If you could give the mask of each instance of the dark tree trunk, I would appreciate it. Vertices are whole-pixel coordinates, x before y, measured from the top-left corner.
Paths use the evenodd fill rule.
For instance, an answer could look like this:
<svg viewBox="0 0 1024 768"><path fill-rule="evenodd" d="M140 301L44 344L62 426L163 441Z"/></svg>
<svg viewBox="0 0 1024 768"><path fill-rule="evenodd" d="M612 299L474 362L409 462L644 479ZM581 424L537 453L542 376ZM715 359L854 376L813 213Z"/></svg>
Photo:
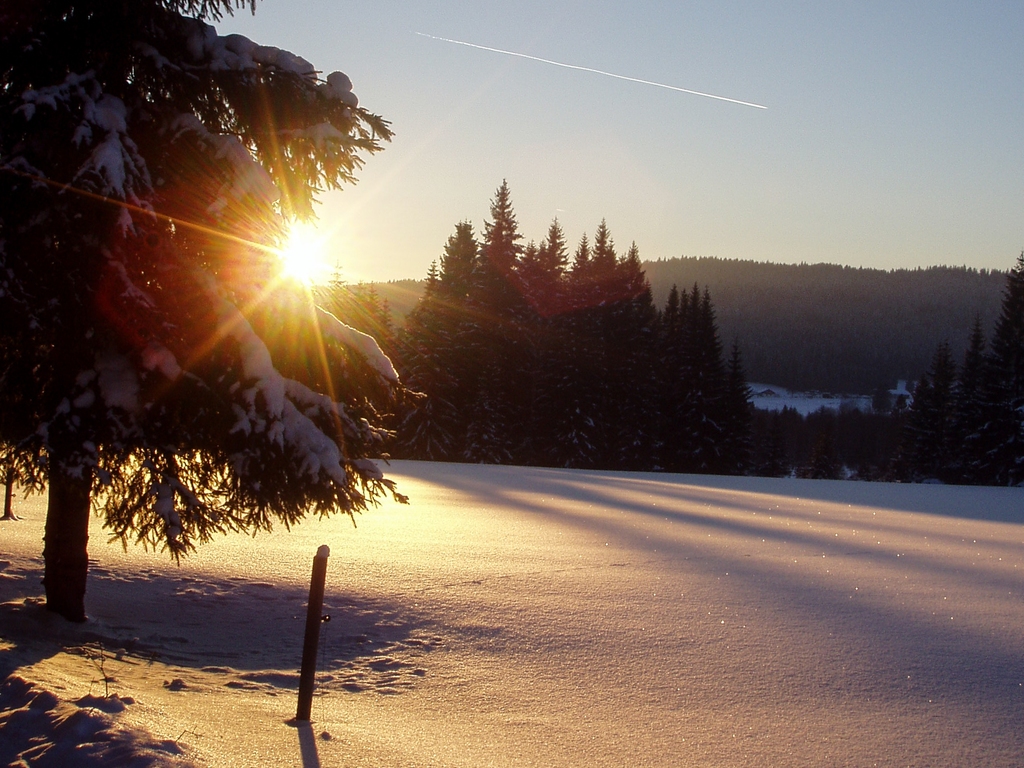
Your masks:
<svg viewBox="0 0 1024 768"><path fill-rule="evenodd" d="M48 481L49 498L45 528L44 548L46 608L71 621L80 622L85 621L84 600L88 567L87 545L90 514L91 474L85 469L82 477L72 476L56 460L51 466Z"/></svg>
<svg viewBox="0 0 1024 768"><path fill-rule="evenodd" d="M8 466L5 478L5 496L4 507L3 520L17 520L13 513L13 490L15 474L12 467Z"/></svg>

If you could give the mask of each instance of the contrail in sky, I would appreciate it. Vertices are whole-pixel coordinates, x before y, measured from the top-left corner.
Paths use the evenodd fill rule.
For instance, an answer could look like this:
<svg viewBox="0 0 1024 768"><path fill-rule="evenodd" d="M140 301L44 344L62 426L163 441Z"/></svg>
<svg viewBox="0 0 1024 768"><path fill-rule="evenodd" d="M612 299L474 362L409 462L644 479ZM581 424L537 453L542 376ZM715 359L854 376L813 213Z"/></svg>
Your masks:
<svg viewBox="0 0 1024 768"><path fill-rule="evenodd" d="M631 77L587 67L559 62L521 53L435 36L420 32L414 34L432 39L482 50L535 61L569 69L593 73L622 80L649 85L689 94L761 109L768 109L763 105L739 100L642 79Z"/></svg>

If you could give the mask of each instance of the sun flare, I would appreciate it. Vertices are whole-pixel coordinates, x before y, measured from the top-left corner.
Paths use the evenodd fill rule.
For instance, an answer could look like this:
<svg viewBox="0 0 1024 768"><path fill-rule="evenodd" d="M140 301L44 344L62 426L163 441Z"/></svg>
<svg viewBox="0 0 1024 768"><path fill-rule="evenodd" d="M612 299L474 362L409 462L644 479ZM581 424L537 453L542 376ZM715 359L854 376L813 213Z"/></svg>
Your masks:
<svg viewBox="0 0 1024 768"><path fill-rule="evenodd" d="M327 258L325 237L309 226L300 224L292 227L288 237L279 253L282 263L283 275L307 285L323 282L329 278L334 268Z"/></svg>

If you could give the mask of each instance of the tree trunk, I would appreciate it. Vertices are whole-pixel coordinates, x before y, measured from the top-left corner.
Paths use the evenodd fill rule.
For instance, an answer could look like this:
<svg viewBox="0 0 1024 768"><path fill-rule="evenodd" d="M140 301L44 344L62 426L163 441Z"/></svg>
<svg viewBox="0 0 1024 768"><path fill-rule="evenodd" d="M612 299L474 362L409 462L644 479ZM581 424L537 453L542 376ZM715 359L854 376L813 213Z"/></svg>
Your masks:
<svg viewBox="0 0 1024 768"><path fill-rule="evenodd" d="M87 545L90 514L91 473L83 468L82 477L72 476L55 460L51 465L48 481L49 496L44 541L46 608L71 621L80 622L85 621L84 600L88 567Z"/></svg>
<svg viewBox="0 0 1024 768"><path fill-rule="evenodd" d="M13 513L13 488L15 475L12 467L8 466L5 478L5 492L4 513L1 519L6 520L17 520Z"/></svg>

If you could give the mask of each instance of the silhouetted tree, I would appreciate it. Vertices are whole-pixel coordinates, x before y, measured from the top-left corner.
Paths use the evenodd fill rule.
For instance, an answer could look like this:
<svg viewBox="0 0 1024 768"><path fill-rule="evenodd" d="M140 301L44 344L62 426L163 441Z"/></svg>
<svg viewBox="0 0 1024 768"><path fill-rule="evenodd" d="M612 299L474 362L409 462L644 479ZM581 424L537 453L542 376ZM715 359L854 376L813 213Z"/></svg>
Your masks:
<svg viewBox="0 0 1024 768"><path fill-rule="evenodd" d="M380 413L399 386L395 372L372 340L317 309L304 291L284 283L275 250L293 219L310 217L317 194L352 181L362 153L374 153L391 134L387 123L359 106L348 78L339 71L321 79L312 65L287 51L256 44L240 35L220 36L202 18L217 19L237 4L228 0L62 1L0 4L0 409L20 408L0 433L45 472L49 493L44 552L47 607L70 620L83 620L90 508L97 499L114 537L167 547L176 558L220 531L268 529L275 519L293 524L306 514L361 510L393 486L369 459L381 453Z"/></svg>
<svg viewBox="0 0 1024 768"><path fill-rule="evenodd" d="M980 317L975 322L955 386L952 425L953 436L950 460L950 470L956 482L975 483L980 479L980 468L983 462L982 438L986 417L983 399L984 391L983 387L985 370L985 340Z"/></svg>
<svg viewBox="0 0 1024 768"><path fill-rule="evenodd" d="M1007 277L1001 312L996 324L987 360L983 398L986 420L982 433L981 446L984 452L979 470L982 476L989 483L1000 485L1015 485L1024 481L1024 251Z"/></svg>
<svg viewBox="0 0 1024 768"><path fill-rule="evenodd" d="M453 460L464 456L472 396L481 386L477 350L471 346L477 334L477 320L471 315L471 294L478 255L478 247L471 223L459 222L445 245L438 269L436 264L432 265L424 293L419 303L407 319L403 336L402 371L410 387L426 396L407 416L399 432L398 454L420 459Z"/></svg>
<svg viewBox="0 0 1024 768"><path fill-rule="evenodd" d="M507 182L503 181L491 203L489 220L485 222L479 257L476 262L467 304L469 311L469 324L464 351L469 357L479 379L468 403L468 428L463 458L477 462L503 462L520 453L526 436L523 429L529 402L529 373L532 363L525 323L529 314L519 277L521 239Z"/></svg>
<svg viewBox="0 0 1024 768"><path fill-rule="evenodd" d="M810 462L804 474L807 478L818 479L841 479L843 468L838 456L836 444L835 427L833 418L828 418L823 421L810 457Z"/></svg>
<svg viewBox="0 0 1024 768"><path fill-rule="evenodd" d="M751 469L751 442L752 414L751 393L742 364L739 342L735 340L733 344L729 363L723 404L724 424L724 438L722 471L728 474L743 474Z"/></svg>
<svg viewBox="0 0 1024 768"><path fill-rule="evenodd" d="M772 414L770 429L767 435L766 446L764 452L764 460L758 468L758 475L770 477L784 477L789 475L791 471L791 465L788 459L783 431L781 415L777 412Z"/></svg>
<svg viewBox="0 0 1024 768"><path fill-rule="evenodd" d="M948 344L942 342L936 350L930 369L921 378L917 385L904 427L904 455L905 469L911 480L932 479L950 480L950 467L954 445L953 405L956 370Z"/></svg>
<svg viewBox="0 0 1024 768"><path fill-rule="evenodd" d="M685 426L692 436L693 452L689 471L719 473L727 471L728 459L726 453L728 412L726 379L722 346L718 336L714 311L708 290L699 293L695 284L690 299L691 332L688 353L691 360L691 384Z"/></svg>
<svg viewBox="0 0 1024 768"><path fill-rule="evenodd" d="M607 404L604 409L609 426L607 437L609 443L604 465L628 469L651 469L655 460L656 428L658 416L656 408L657 387L652 371L657 364L656 337L657 312L641 265L637 245L633 243L615 267L614 280L607 283L608 302L603 308L605 327L602 333L607 350L606 359Z"/></svg>

